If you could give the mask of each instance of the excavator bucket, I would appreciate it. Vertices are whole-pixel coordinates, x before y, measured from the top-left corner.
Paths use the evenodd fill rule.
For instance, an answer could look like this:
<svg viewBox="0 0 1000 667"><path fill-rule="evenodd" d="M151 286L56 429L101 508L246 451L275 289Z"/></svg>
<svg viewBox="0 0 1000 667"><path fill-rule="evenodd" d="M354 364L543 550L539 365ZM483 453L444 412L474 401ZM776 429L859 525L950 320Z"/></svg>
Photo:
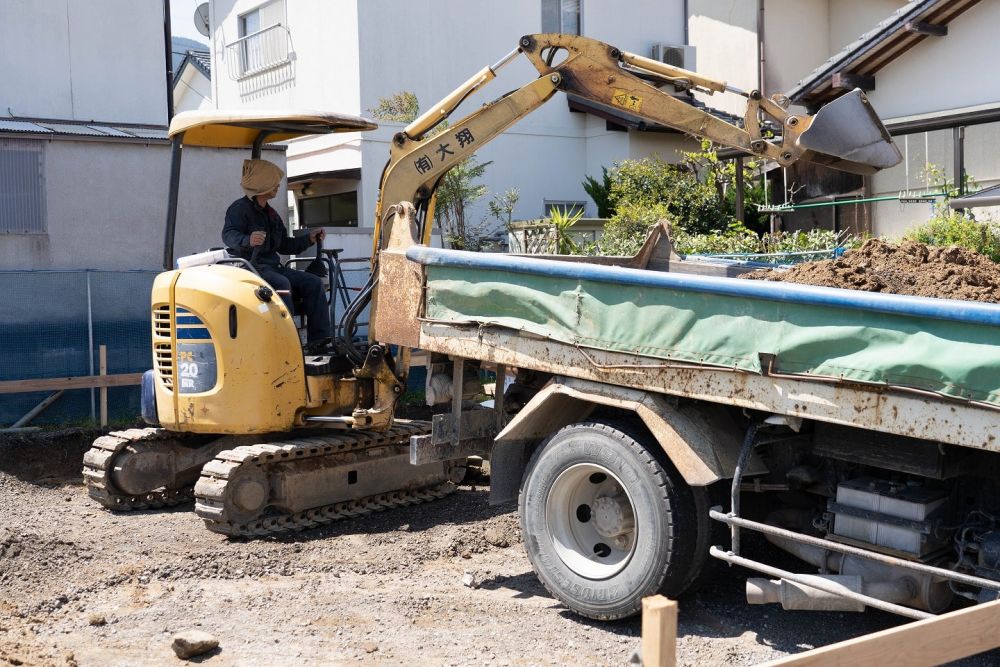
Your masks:
<svg viewBox="0 0 1000 667"><path fill-rule="evenodd" d="M798 138L798 146L804 150L803 159L826 165L839 170L865 175L871 174L899 163L903 157L861 89L855 89L821 108L812 118L811 124Z"/></svg>

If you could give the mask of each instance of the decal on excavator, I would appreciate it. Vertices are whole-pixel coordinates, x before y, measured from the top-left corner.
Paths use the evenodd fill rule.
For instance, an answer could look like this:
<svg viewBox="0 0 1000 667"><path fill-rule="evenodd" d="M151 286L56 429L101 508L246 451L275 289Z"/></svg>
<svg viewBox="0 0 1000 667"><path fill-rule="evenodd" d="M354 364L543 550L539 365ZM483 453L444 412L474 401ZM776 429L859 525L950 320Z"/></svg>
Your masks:
<svg viewBox="0 0 1000 667"><path fill-rule="evenodd" d="M632 94L625 90L619 89L614 89L612 97L612 103L616 106L635 112L640 112L643 101L641 97Z"/></svg>
<svg viewBox="0 0 1000 667"><path fill-rule="evenodd" d="M179 306L176 310L177 364L177 372L179 383L179 394L203 393L210 390L215 386L217 378L217 361L215 349L209 330L198 316Z"/></svg>

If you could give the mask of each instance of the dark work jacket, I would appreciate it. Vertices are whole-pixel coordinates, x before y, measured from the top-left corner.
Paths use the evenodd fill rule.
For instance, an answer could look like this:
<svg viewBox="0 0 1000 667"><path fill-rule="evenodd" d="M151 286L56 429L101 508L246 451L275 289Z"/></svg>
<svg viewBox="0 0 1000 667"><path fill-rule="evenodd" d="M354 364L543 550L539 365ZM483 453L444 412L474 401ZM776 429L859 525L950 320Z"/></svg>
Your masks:
<svg viewBox="0 0 1000 667"><path fill-rule="evenodd" d="M231 252L249 260L253 254L250 245L250 234L255 231L266 231L266 238L256 259L258 264L278 267L280 260L279 253L289 255L301 253L311 245L308 235L297 237L288 236L284 223L274 209L268 205L261 207L253 200L245 196L232 203L226 213L222 237L224 243Z"/></svg>

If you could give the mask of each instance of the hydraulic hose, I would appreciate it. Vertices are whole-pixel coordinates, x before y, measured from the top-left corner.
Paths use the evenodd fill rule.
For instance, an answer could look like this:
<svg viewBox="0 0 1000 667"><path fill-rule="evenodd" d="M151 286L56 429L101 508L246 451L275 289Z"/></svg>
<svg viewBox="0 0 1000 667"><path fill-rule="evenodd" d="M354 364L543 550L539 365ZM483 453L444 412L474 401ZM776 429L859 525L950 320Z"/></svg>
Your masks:
<svg viewBox="0 0 1000 667"><path fill-rule="evenodd" d="M361 366L365 360L365 354L357 348L353 339L357 329L357 319L366 306L370 303L372 293L377 282L377 267L375 267L363 289L347 308L341 320L340 327L341 332L339 342L340 346L345 354L355 366Z"/></svg>

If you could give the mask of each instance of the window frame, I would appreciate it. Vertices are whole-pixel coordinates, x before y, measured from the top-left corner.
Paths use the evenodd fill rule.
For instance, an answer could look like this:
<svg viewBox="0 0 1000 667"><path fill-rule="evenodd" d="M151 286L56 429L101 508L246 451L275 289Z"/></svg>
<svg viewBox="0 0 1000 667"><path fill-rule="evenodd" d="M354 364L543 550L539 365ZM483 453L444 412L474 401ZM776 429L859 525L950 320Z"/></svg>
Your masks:
<svg viewBox="0 0 1000 667"><path fill-rule="evenodd" d="M579 212L586 216L586 201L580 200L543 199L543 218L547 219L551 217L552 210L556 208L561 208L564 214L573 215Z"/></svg>
<svg viewBox="0 0 1000 667"><path fill-rule="evenodd" d="M297 213L296 217L298 228L307 228L328 227L340 229L355 229L359 228L359 210L360 198L357 190L335 193L329 193L305 197L300 197L296 205ZM337 197L342 197L349 194L354 194L354 202L355 216L351 224L338 223L330 221L332 210L328 204L328 212L327 221L316 223L310 222L309 217L306 212L306 202L310 202L323 199L330 201Z"/></svg>
<svg viewBox="0 0 1000 667"><path fill-rule="evenodd" d="M541 0L540 4L541 12L541 29L543 33L554 32L575 35L583 35L583 30L584 0L576 0L577 4L576 17L576 27L574 31L567 31L564 20L565 16L563 5L564 0ZM550 16L554 9L556 13L558 23L557 30L550 30L547 25Z"/></svg>
<svg viewBox="0 0 1000 667"><path fill-rule="evenodd" d="M8 226L2 215L7 206L0 205L0 236L38 236L48 234L46 173L45 162L47 141L38 139L0 138L0 204L8 197L13 201L16 194L20 194L21 198L35 196L31 212L37 224L31 227L14 228L12 224ZM17 193L12 190L12 186L32 178L32 174L20 171L21 166L6 158L5 153L33 153L36 157L37 172L30 183L32 192ZM9 163L13 169L9 174L4 174L4 168ZM12 215L11 222L23 218L23 215ZM14 213L19 213L12 204L10 210ZM35 171L33 166L29 171Z"/></svg>
<svg viewBox="0 0 1000 667"><path fill-rule="evenodd" d="M273 63L264 51L267 47L267 43L264 38L266 32L279 26L283 27L287 30L287 0L268 0L245 12L237 15L237 40L226 47L234 47L238 58L238 71L237 78L244 78L248 77L290 61L287 52L284 58L275 58ZM261 16L264 9L274 5L280 5L280 18L267 25L263 25ZM256 29L252 31L247 31L247 19L252 16L256 16ZM261 49L257 51L252 51L251 42L258 38L262 43ZM286 43L286 52L291 48Z"/></svg>

